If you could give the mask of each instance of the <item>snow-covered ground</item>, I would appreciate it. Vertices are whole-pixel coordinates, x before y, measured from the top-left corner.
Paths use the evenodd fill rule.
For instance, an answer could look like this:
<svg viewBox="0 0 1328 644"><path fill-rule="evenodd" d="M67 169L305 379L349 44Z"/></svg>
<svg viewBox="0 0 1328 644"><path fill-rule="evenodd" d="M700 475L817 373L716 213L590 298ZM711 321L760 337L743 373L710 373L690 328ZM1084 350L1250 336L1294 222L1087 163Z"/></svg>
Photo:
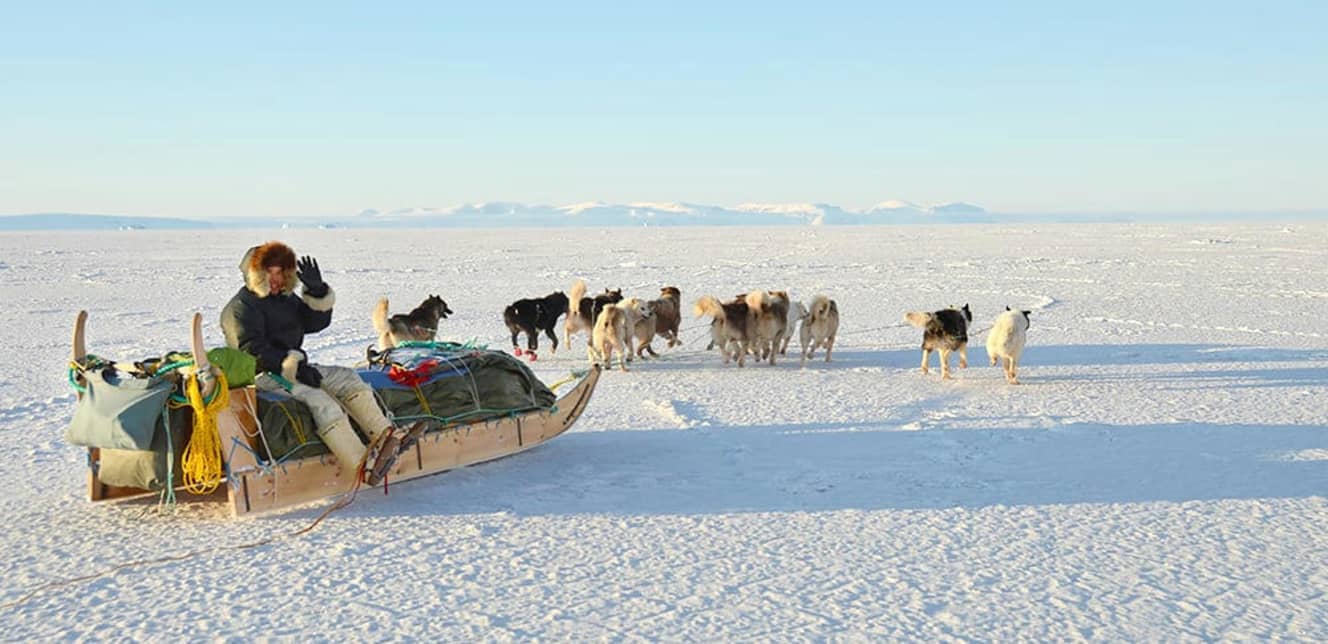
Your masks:
<svg viewBox="0 0 1328 644"><path fill-rule="evenodd" d="M318 362L353 363L372 339L368 312L386 294L399 312L438 292L456 312L440 336L508 347L500 311L511 300L568 288L575 278L645 297L676 284L687 302L757 288L787 288L800 300L822 291L837 299L844 320L834 362L737 368L704 351L708 327L688 315L682 348L604 379L572 432L522 455L366 494L306 535L246 550L232 547L304 528L323 506L249 520L228 521L214 505L187 503L163 517L144 505L92 504L85 500L84 453L61 439L74 402L64 372L73 312L89 309L89 349L107 357L145 357L185 346L188 316L203 311L209 344L221 344L218 310L241 283L237 265L243 251L278 231L0 234L0 565L0 639L107 638L553 640L1027 639L1060 640L1328 639L1328 252L1328 224L1142 225L554 230L288 231L284 240L319 259L339 298L333 327L308 342ZM1007 386L975 334L971 366L947 382L918 373L920 331L901 325L903 312L968 303L980 333L1006 304L1034 311L1020 386ZM550 381L585 363L584 338L570 351L542 355L535 370ZM74 581L124 563L188 553L199 554Z"/></svg>

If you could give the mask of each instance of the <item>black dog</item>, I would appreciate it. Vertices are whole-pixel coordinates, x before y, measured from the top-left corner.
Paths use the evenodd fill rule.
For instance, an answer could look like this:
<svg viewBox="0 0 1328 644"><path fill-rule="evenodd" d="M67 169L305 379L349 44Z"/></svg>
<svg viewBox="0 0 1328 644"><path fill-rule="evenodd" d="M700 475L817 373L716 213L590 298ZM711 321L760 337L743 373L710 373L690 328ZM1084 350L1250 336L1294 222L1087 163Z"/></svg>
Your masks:
<svg viewBox="0 0 1328 644"><path fill-rule="evenodd" d="M602 293L591 298L583 298L578 309L584 324L588 327L592 327L604 307L621 301L623 298L621 289L607 289Z"/></svg>
<svg viewBox="0 0 1328 644"><path fill-rule="evenodd" d="M395 315L388 317L389 304L386 298L380 300L373 313L373 326L379 334L379 344L382 349L389 349L401 342L410 341L430 341L435 338L439 320L447 318L453 312L440 296L431 295L409 313Z"/></svg>
<svg viewBox="0 0 1328 644"><path fill-rule="evenodd" d="M536 359L539 332L543 331L552 343L552 351L556 353L559 344L554 329L558 319L568 311L569 299L562 291L556 291L541 298L529 298L517 300L505 308L503 313L504 321L510 331L515 354L519 356L523 354L518 345L518 334L524 332L527 336L527 350L531 360Z"/></svg>

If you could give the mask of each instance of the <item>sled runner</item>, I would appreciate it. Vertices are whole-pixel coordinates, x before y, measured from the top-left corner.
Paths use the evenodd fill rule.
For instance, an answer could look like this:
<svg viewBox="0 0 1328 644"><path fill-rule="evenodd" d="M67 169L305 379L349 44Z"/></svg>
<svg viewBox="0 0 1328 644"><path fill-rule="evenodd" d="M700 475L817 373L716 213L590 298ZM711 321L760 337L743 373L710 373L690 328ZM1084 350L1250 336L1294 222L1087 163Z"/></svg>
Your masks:
<svg viewBox="0 0 1328 644"><path fill-rule="evenodd" d="M88 355L85 342L86 312L80 311L75 321L70 381L79 391L79 405L68 438L89 446L89 498L94 501L173 492L178 489L201 490L209 483L216 487L206 498L227 503L233 516L274 511L349 492L357 486L359 464L341 464L312 434L307 408L292 399L276 399L252 386L221 388L229 380L204 350L201 315L195 314L191 330L191 366L174 363L144 373L118 374L118 366ZM360 371L390 415L400 423L427 417L432 428L400 454L387 477L392 484L506 456L530 449L565 432L583 413L601 373L598 366L574 376L569 389L558 398L519 361L499 352L439 343L407 343L424 345L393 350L416 353L409 369L385 359L383 365ZM182 463L182 444L193 450L196 441L221 453L214 473L198 477L199 466ZM151 397L162 388L170 388L172 402L157 410ZM96 422L87 421L93 404L100 406ZM511 395L527 396L525 404L513 405ZM179 392L192 393L193 399L183 403ZM190 483L181 474L185 471L196 474ZM497 409L483 402L500 400Z"/></svg>

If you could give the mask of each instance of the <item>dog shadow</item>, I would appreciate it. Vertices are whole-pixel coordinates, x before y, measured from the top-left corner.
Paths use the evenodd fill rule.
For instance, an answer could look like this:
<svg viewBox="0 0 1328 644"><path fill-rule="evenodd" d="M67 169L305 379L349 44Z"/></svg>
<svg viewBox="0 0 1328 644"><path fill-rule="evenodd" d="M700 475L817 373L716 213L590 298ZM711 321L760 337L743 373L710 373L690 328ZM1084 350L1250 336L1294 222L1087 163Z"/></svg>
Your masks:
<svg viewBox="0 0 1328 644"><path fill-rule="evenodd" d="M1288 425L1226 425L1210 423L1123 425L1071 423L1039 418L1047 426L1013 429L903 431L901 420L861 423L817 423L758 426L574 432L526 453L393 487L391 502L358 503L342 512L371 516L468 514L502 512L525 516L595 514L616 516L942 509L1104 503L1133 503L1313 497L1328 489L1328 435L1319 427ZM991 425L1009 427L1029 419L991 418Z"/></svg>
<svg viewBox="0 0 1328 644"><path fill-rule="evenodd" d="M1266 363L1328 362L1328 351L1287 349L1215 344L1164 344L1124 345L1091 344L1087 345L1029 345L1020 358L1020 368L1107 366L1204 365ZM921 349L871 349L847 348L833 352L832 361L826 364L823 353L807 361L807 368L834 369L853 369L868 367L917 370L920 365ZM1208 380L1245 378L1290 384L1317 384L1328 380L1328 370L1314 367L1284 369L1176 370L1158 372L1150 371L1148 377L1169 377ZM985 346L970 345L968 349L969 369L992 368ZM939 371L938 356L933 353L928 364L934 373ZM1076 377L1083 380L1105 379L1099 374ZM951 366L958 374L958 356L951 356ZM794 355L791 361L796 367L799 359Z"/></svg>
<svg viewBox="0 0 1328 644"><path fill-rule="evenodd" d="M1328 361L1328 350L1303 350L1220 344L1114 344L1046 345L1029 344L1024 351L1020 364L1047 366L1118 365L1156 365L1179 364ZM987 355L984 347L970 346L970 362L987 361Z"/></svg>
<svg viewBox="0 0 1328 644"><path fill-rule="evenodd" d="M1320 367L1300 367L1241 369L1215 369L1205 365L1313 362L1328 362L1328 351L1285 349L1216 344L1165 344L1121 345L1092 344L1088 345L1040 345L1027 347L1020 361L1020 377L1025 384L1047 384L1061 382L1134 382L1138 381L1188 383L1195 389L1215 388L1314 386L1328 382L1328 370ZM801 366L799 353L792 351L777 358L776 370L856 370L867 369L917 371L920 365L920 349L868 349L854 347L835 350L829 363L821 352ZM726 365L718 352L694 349L660 353L661 357L630 362L633 371L686 371L699 372L739 368L733 361ZM1059 373L1052 376L1037 373L1040 367L1138 366L1143 367L1171 366L1199 364L1202 368L1149 369L1139 373ZM951 364L956 380L963 380L966 374L1000 374L1000 368L990 366L985 347L969 346L969 369L959 370L957 356L952 356ZM767 363L750 357L744 369L764 370L773 368ZM934 354L929 362L933 377L939 374L939 359Z"/></svg>

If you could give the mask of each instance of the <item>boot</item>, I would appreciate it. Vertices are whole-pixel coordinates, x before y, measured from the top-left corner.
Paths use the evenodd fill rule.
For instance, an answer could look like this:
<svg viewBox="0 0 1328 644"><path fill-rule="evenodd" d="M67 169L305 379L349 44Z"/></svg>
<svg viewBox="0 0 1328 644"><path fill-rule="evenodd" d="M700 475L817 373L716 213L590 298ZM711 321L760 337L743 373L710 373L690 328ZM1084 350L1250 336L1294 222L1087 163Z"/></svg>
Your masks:
<svg viewBox="0 0 1328 644"><path fill-rule="evenodd" d="M365 475L365 483L370 486L375 486L385 477L395 463L400 451L400 438L397 432L393 431L389 428L380 433L381 437L376 443L376 456L372 465L366 464Z"/></svg>

